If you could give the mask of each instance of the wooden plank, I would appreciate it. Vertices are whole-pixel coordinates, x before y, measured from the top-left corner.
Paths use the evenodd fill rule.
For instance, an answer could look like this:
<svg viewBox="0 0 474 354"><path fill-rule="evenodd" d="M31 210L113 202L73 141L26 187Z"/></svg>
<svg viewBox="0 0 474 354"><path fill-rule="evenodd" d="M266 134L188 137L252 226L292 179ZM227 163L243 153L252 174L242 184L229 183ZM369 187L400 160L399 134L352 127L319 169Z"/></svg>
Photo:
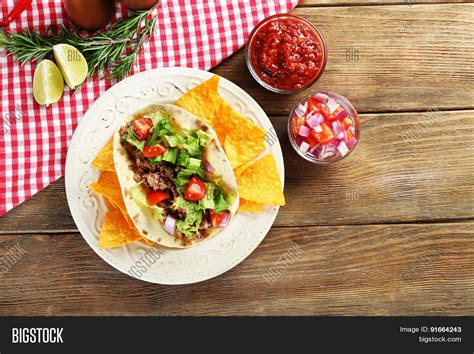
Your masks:
<svg viewBox="0 0 474 354"><path fill-rule="evenodd" d="M474 61L474 4L411 6L407 5L387 6L304 8L296 9L294 13L307 17L320 27L328 43L329 57L326 70L318 83L304 92L292 95L273 94L257 84L247 70L242 50L216 68L215 72L234 82L252 95L265 109L268 114L278 115L289 111L300 98L317 90L326 90L340 93L349 98L360 112L420 111L434 105L446 110L451 109L472 108L474 103L474 73L472 65Z"/></svg>
<svg viewBox="0 0 474 354"><path fill-rule="evenodd" d="M322 167L303 161L290 147L286 133L287 117L273 117L272 120L277 130L284 154L286 173L285 191L287 206L281 208L275 226L322 225L409 222L474 218L474 146L471 142L474 132L474 111L453 112L442 112L395 114L366 114L361 116L362 132L361 142L354 153L341 163L330 167ZM63 178L0 219L0 233L76 231L67 204Z"/></svg>
<svg viewBox="0 0 474 354"><path fill-rule="evenodd" d="M277 220L277 225L318 225L383 223L474 218L474 146L471 142L474 132L473 111L463 112L445 112L429 113L416 113L393 115L366 115L361 118L362 133L359 146L346 160L337 165L323 167L304 162L290 149L288 139L282 135L280 141L284 144L286 177L285 193L288 203L281 211ZM284 127L280 126L280 135Z"/></svg>
<svg viewBox="0 0 474 354"><path fill-rule="evenodd" d="M465 223L412 225L383 225L292 228L273 229L253 255L228 273L203 283L176 287L155 285L133 279L115 270L95 255L79 234L45 235L0 235L0 255L4 256L13 247L23 251L23 256L3 277L0 283L0 315L278 315L474 315L474 222Z"/></svg>
<svg viewBox="0 0 474 354"><path fill-rule="evenodd" d="M474 1L470 0L302 0L298 7L315 6L335 6L348 5L352 6L373 5L387 5L389 4L410 5L414 6L422 4L454 3L470 3Z"/></svg>

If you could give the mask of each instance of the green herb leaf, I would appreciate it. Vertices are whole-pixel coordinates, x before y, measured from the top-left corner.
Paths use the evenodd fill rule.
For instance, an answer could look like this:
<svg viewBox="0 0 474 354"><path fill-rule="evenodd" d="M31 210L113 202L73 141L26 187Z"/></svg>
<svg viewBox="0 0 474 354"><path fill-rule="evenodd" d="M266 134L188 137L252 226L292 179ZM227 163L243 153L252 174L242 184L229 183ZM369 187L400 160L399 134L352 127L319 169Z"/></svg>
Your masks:
<svg viewBox="0 0 474 354"><path fill-rule="evenodd" d="M131 11L129 17L111 25L110 29L90 36L84 36L79 30L62 28L57 35L44 35L26 30L19 33L6 33L0 30L0 47L4 48L16 60L23 64L29 61L40 61L52 54L52 49L55 44L63 43L72 45L80 51L86 59L88 64L88 76L100 75L104 78L111 78L122 79L128 76L135 61L144 43L152 37L156 26L156 16L150 16L156 6L149 10L137 11Z"/></svg>

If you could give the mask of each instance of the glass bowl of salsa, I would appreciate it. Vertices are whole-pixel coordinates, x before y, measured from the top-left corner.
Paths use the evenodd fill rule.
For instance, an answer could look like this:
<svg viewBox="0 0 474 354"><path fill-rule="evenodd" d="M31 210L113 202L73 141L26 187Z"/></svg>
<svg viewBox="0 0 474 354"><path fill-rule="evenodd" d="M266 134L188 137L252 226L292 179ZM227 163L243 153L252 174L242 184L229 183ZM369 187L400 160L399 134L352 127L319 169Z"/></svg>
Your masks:
<svg viewBox="0 0 474 354"><path fill-rule="evenodd" d="M349 101L344 97L338 94L329 92L319 92L301 99L291 113L288 124L288 133L291 144L297 153L305 159L311 162L321 164L330 164L341 160L349 155L357 146L360 136L360 125L357 111Z"/></svg>
<svg viewBox="0 0 474 354"><path fill-rule="evenodd" d="M279 14L269 17L258 24L252 31L246 44L246 63L251 74L262 86L274 92L288 94L300 91L314 84L323 73L327 59L327 47L323 35L313 23L303 17L287 14Z"/></svg>

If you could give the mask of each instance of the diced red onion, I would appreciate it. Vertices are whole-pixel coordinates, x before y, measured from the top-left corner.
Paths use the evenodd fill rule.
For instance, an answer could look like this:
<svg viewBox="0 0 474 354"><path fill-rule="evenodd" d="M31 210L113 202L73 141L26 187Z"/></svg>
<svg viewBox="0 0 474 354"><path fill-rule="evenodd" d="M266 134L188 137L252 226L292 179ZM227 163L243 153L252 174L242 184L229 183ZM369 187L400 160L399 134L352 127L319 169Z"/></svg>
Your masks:
<svg viewBox="0 0 474 354"><path fill-rule="evenodd" d="M336 149L334 146L328 145L323 145L321 151L320 151L318 159L323 160L329 157L331 157L335 155Z"/></svg>
<svg viewBox="0 0 474 354"><path fill-rule="evenodd" d="M308 115L307 122L310 127L313 128L317 125L319 125L324 122L324 116L320 113L315 113L317 114ZM312 112L314 112L313 110Z"/></svg>
<svg viewBox="0 0 474 354"><path fill-rule="evenodd" d="M295 112L296 113L298 117L302 117L306 112L307 108L307 102L303 103L305 104L300 104L296 107Z"/></svg>
<svg viewBox="0 0 474 354"><path fill-rule="evenodd" d="M343 139L344 137L344 130L340 122L338 121L333 121L332 124L333 130L338 139Z"/></svg>
<svg viewBox="0 0 474 354"><path fill-rule="evenodd" d="M337 113L336 116L337 119L342 120L346 118L349 114L346 109L343 109Z"/></svg>
<svg viewBox="0 0 474 354"><path fill-rule="evenodd" d="M310 128L307 127L307 126L301 125L299 131L299 135L304 137L308 137L310 133Z"/></svg>
<svg viewBox="0 0 474 354"><path fill-rule="evenodd" d="M324 159L324 155L326 151L327 147L327 145L322 145L321 150L319 150L319 153L317 157L319 160L323 160Z"/></svg>
<svg viewBox="0 0 474 354"><path fill-rule="evenodd" d="M337 150L329 150L331 151L327 151L324 157L324 158L333 157L335 155L336 151Z"/></svg>
<svg viewBox="0 0 474 354"><path fill-rule="evenodd" d="M314 95L313 94L312 98L321 103L326 104L328 101L329 97L325 94L321 93L318 93Z"/></svg>
<svg viewBox="0 0 474 354"><path fill-rule="evenodd" d="M228 225L230 221L230 214L227 210L225 213L224 211L225 216L223 220L221 222L219 226L219 227L223 228L227 226L228 226Z"/></svg>
<svg viewBox="0 0 474 354"><path fill-rule="evenodd" d="M349 151L349 150L345 142L343 141L341 141L338 146L337 148L342 157L346 156Z"/></svg>
<svg viewBox="0 0 474 354"><path fill-rule="evenodd" d="M348 136L346 130L342 129L342 132L343 136L342 138L347 144L348 140Z"/></svg>
<svg viewBox="0 0 474 354"><path fill-rule="evenodd" d="M215 171L214 167L206 160L204 158L203 163L203 167L206 172L210 173L214 173Z"/></svg>
<svg viewBox="0 0 474 354"><path fill-rule="evenodd" d="M303 141L300 146L300 150L305 154L306 154L310 146L307 142Z"/></svg>
<svg viewBox="0 0 474 354"><path fill-rule="evenodd" d="M295 141L297 146L300 146L304 140L303 137L302 137L298 135L295 136Z"/></svg>
<svg viewBox="0 0 474 354"><path fill-rule="evenodd" d="M312 128L320 124L324 121L324 117L319 113L312 115L308 115L307 120L307 124Z"/></svg>
<svg viewBox="0 0 474 354"><path fill-rule="evenodd" d="M314 155L315 155L315 151L320 148L321 148L321 145L319 144L315 144L308 152Z"/></svg>
<svg viewBox="0 0 474 354"><path fill-rule="evenodd" d="M339 142L338 140L334 140L329 143L329 147L333 147L334 149L337 148L338 144L339 146Z"/></svg>
<svg viewBox="0 0 474 354"><path fill-rule="evenodd" d="M176 230L176 223L177 219L176 219L170 215L168 215L165 221L164 227L165 231L169 233L170 235L174 235Z"/></svg>
<svg viewBox="0 0 474 354"><path fill-rule="evenodd" d="M347 143L348 148L352 150L356 145L358 141L357 140L355 137L352 137Z"/></svg>
<svg viewBox="0 0 474 354"><path fill-rule="evenodd" d="M327 106L330 112L331 113L335 112L339 105L334 98L332 98L332 97L328 99Z"/></svg>
<svg viewBox="0 0 474 354"><path fill-rule="evenodd" d="M355 128L352 126L347 129L353 134L355 134Z"/></svg>
<svg viewBox="0 0 474 354"><path fill-rule="evenodd" d="M318 125L314 127L314 131L317 133L322 133L323 131L322 127L319 125Z"/></svg>

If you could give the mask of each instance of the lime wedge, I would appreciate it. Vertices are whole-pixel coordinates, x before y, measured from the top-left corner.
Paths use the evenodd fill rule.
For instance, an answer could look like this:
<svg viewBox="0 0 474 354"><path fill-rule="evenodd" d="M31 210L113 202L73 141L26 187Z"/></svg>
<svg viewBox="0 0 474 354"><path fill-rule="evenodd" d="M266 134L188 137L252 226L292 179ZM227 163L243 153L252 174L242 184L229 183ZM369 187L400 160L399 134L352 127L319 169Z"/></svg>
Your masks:
<svg viewBox="0 0 474 354"><path fill-rule="evenodd" d="M64 81L60 71L54 62L50 60L42 60L35 69L33 80L33 91L35 100L41 105L49 105L58 101L62 97L64 86Z"/></svg>
<svg viewBox="0 0 474 354"><path fill-rule="evenodd" d="M58 44L53 46L53 50L56 61L67 85L72 89L74 89L83 83L86 78L88 69L87 61L86 60L79 50L72 46L67 44Z"/></svg>

